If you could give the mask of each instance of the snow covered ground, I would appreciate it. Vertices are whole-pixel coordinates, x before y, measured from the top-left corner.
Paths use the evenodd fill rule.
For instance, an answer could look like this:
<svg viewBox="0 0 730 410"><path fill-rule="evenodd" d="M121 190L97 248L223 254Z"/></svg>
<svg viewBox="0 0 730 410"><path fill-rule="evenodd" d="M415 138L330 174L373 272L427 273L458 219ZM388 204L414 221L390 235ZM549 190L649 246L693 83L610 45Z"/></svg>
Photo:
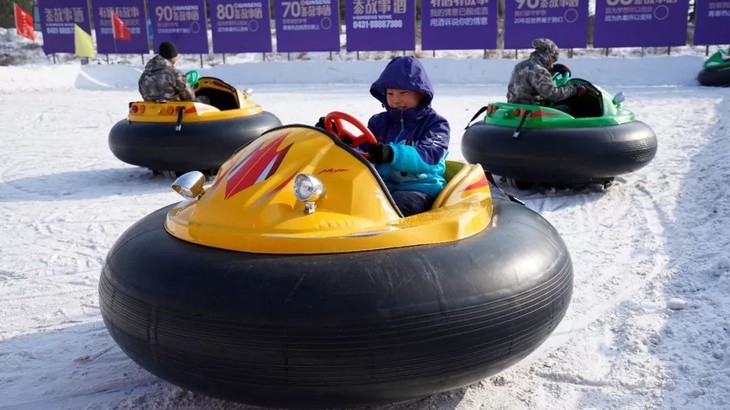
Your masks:
<svg viewBox="0 0 730 410"><path fill-rule="evenodd" d="M612 93L623 91L627 98L624 105L655 130L660 142L656 157L646 168L623 176L606 193L552 194L513 191L552 223L564 237L573 258L575 279L573 299L566 317L548 342L521 364L471 386L411 402L382 406L377 409L645 409L726 409L730 400L730 201L730 89L700 87L695 79L704 55L642 57L579 57L565 60L577 77L589 79ZM126 115L128 101L139 99L136 86L142 63L81 66L75 61L55 65L36 60L34 64L0 67L0 331L0 408L25 409L190 408L252 408L187 392L144 371L122 352L107 333L99 312L97 286L106 253L123 230L147 214L180 198L169 188L171 180L116 160L106 145L111 126ZM367 90L388 60L247 62L230 59L227 64L204 68L200 74L220 77L240 88L254 87L253 99L287 123L314 123L318 117L332 110L346 111L363 120L381 109ZM487 102L504 100L509 73L515 59L423 59L436 89L434 106L452 125L451 158L461 160L460 139L468 120ZM192 59L183 61L182 68L198 68Z"/></svg>

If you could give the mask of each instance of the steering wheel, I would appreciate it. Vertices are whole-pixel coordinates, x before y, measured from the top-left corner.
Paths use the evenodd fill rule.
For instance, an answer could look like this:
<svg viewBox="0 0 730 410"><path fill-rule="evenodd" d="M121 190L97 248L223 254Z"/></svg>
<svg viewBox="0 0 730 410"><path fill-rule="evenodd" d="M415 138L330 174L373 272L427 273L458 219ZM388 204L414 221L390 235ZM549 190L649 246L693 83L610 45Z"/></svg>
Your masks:
<svg viewBox="0 0 730 410"><path fill-rule="evenodd" d="M199 76L199 72L196 70L191 70L185 73L185 75L188 82L192 88L196 88L198 84Z"/></svg>
<svg viewBox="0 0 730 410"><path fill-rule="evenodd" d="M557 87L561 87L565 85L570 80L571 76L571 71L566 65L557 63L552 66L552 73L553 71L552 79L556 86Z"/></svg>
<svg viewBox="0 0 730 410"><path fill-rule="evenodd" d="M375 144L377 141L375 137L369 129L364 124L354 117L345 113L337 111L334 111L327 114L324 121L325 129L329 132L336 135L344 142L353 147L357 147L365 143ZM358 129L362 134L357 136L344 128L343 120Z"/></svg>

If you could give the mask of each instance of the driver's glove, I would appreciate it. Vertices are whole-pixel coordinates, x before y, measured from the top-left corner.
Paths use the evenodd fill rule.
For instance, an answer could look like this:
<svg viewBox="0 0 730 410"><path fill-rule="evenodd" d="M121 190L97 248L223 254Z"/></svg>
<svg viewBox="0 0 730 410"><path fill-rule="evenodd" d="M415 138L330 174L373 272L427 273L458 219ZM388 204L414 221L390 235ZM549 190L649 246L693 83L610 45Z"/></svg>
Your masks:
<svg viewBox="0 0 730 410"><path fill-rule="evenodd" d="M393 159L394 154L392 148L387 144L381 142L375 144L371 144L368 150L369 158L370 162L375 164L384 163L390 163Z"/></svg>
<svg viewBox="0 0 730 410"><path fill-rule="evenodd" d="M325 129L324 120L325 122L325 117L320 117L314 126L318 128Z"/></svg>
<svg viewBox="0 0 730 410"><path fill-rule="evenodd" d="M341 140L347 145L351 147L355 147L355 145L354 143L348 136L344 135L342 137L341 135ZM336 130L336 127L335 128Z"/></svg>
<svg viewBox="0 0 730 410"><path fill-rule="evenodd" d="M325 117L320 117L316 124L315 123L315 127L320 128L326 130L325 121ZM334 121L332 121L332 127L333 131L336 135L340 133ZM345 143L346 143L351 146L352 146L352 142L349 138L345 137L343 139Z"/></svg>
<svg viewBox="0 0 730 410"><path fill-rule="evenodd" d="M563 64L559 63L555 63L551 68L551 73L565 73L570 71L569 67Z"/></svg>

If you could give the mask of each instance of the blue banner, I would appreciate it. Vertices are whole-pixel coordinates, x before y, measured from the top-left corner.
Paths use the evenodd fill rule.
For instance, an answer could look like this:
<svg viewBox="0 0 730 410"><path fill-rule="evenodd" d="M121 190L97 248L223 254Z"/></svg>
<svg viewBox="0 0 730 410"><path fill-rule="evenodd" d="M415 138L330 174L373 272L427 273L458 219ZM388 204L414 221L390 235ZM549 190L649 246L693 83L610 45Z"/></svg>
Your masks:
<svg viewBox="0 0 730 410"><path fill-rule="evenodd" d="M596 9L594 33L594 47L646 47L679 46L686 44L688 11L688 0L657 0L636 2L636 0L596 0Z"/></svg>
<svg viewBox="0 0 730 410"><path fill-rule="evenodd" d="M588 27L588 1L570 0L552 1L530 0L506 0L505 7L504 38L504 49L523 49L532 48L532 40L536 38L551 38L560 48L583 48L587 47Z"/></svg>
<svg viewBox="0 0 730 410"><path fill-rule="evenodd" d="M174 42L179 53L200 54L208 54L207 20L204 0L148 0L149 11L154 37L154 50L158 49L160 43L167 41Z"/></svg>
<svg viewBox="0 0 730 410"><path fill-rule="evenodd" d="M214 52L221 53L266 52L272 52L272 44L269 5L268 0L209 0L213 47Z"/></svg>
<svg viewBox="0 0 730 410"><path fill-rule="evenodd" d="M38 0L38 4L41 30L43 34L43 49L46 54L59 53L75 53L74 32L74 25L79 25L79 27L91 35L89 13L86 0Z"/></svg>
<svg viewBox="0 0 730 410"><path fill-rule="evenodd" d="M429 50L495 49L497 45L498 14L497 12L498 0L476 0L459 2L451 0L431 0L422 2L421 34L422 40L422 49Z"/></svg>
<svg viewBox="0 0 730 410"><path fill-rule="evenodd" d="M724 1L700 1L696 2L696 20L694 36L694 45L705 45L730 44L730 1Z"/></svg>
<svg viewBox="0 0 730 410"><path fill-rule="evenodd" d="M143 0L94 0L92 6L94 18L94 25L96 34L97 52L105 54L145 54L149 52L149 46L147 32L146 18ZM116 14L128 28L131 34L131 40L116 40L113 35L112 18L112 13Z"/></svg>
<svg viewBox="0 0 730 410"><path fill-rule="evenodd" d="M277 43L276 48L278 52L302 52L325 51L340 51L339 1L333 0L275 0L276 34Z"/></svg>
<svg viewBox="0 0 730 410"><path fill-rule="evenodd" d="M415 0L345 0L346 6L346 45L347 51L378 51L401 50L415 50Z"/></svg>

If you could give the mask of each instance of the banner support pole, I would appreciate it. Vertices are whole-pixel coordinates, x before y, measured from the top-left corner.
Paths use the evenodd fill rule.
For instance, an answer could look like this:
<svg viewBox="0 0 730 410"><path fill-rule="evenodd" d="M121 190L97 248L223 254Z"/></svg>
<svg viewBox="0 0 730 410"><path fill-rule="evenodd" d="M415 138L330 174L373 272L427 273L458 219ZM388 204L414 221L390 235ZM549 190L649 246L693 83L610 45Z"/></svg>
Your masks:
<svg viewBox="0 0 730 410"><path fill-rule="evenodd" d="M200 58L200 66L202 70L203 67L203 55L201 54L199 54Z"/></svg>
<svg viewBox="0 0 730 410"><path fill-rule="evenodd" d="M222 53L222 56L223 64L226 64L225 57L225 53Z"/></svg>

